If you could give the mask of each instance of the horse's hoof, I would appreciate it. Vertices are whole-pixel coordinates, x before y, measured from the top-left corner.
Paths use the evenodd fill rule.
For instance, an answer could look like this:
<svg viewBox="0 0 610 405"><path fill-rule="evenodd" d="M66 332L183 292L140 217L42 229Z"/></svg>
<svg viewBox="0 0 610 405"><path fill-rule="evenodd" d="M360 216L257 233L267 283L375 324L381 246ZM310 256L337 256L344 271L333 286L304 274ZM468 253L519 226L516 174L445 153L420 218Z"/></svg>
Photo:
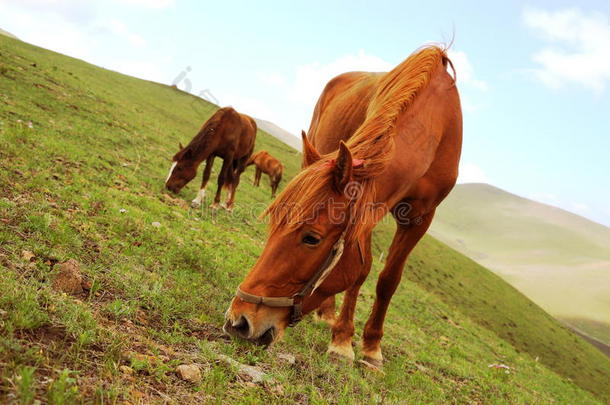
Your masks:
<svg viewBox="0 0 610 405"><path fill-rule="evenodd" d="M386 374L383 371L383 361L381 360L371 358L371 357L366 356L361 360L359 360L359 363L363 366L369 370L377 372L382 374Z"/></svg>
<svg viewBox="0 0 610 405"><path fill-rule="evenodd" d="M190 206L192 206L190 207L195 209L200 207L201 205L201 203L197 201L193 200L190 205Z"/></svg>
<svg viewBox="0 0 610 405"><path fill-rule="evenodd" d="M213 210L217 210L219 209L219 205L218 203L214 203L210 205L210 208Z"/></svg>
<svg viewBox="0 0 610 405"><path fill-rule="evenodd" d="M338 363L345 363L343 362L353 363L355 356L352 346L350 344L338 346L331 343L327 350L327 354L331 362Z"/></svg>
<svg viewBox="0 0 610 405"><path fill-rule="evenodd" d="M345 364L350 364L350 366L353 362L353 359L344 355L334 352L329 351L327 354L328 358L330 362L338 365Z"/></svg>

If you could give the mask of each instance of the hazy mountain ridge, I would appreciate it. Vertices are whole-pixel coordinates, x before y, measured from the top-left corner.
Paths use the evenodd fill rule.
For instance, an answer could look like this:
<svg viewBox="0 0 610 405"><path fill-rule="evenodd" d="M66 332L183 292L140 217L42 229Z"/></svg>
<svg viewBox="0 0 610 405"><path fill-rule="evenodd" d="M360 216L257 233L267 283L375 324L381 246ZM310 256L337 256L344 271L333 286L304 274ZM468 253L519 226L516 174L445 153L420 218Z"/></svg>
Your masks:
<svg viewBox="0 0 610 405"><path fill-rule="evenodd" d="M458 185L438 209L429 233L499 274L551 313L560 318L591 320L609 325L607 332L600 332L600 327L589 331L586 326L579 326L583 331L606 343L610 343L610 270L610 228L561 209L520 197L489 185L473 183Z"/></svg>
<svg viewBox="0 0 610 405"><path fill-rule="evenodd" d="M299 138L275 124L269 121L257 118L255 118L258 128L268 133L277 139L300 152L301 150L301 142Z"/></svg>

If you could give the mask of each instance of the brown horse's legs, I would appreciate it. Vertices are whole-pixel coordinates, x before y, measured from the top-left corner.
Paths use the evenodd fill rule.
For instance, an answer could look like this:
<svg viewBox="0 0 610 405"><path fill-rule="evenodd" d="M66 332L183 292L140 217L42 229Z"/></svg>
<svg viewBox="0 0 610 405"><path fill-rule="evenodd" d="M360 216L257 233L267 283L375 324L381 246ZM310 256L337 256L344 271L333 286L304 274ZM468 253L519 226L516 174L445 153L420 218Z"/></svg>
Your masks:
<svg viewBox="0 0 610 405"><path fill-rule="evenodd" d="M234 169L231 180L231 183L229 187L229 196L228 196L225 208L230 212L233 208L235 197L236 190L240 182L241 175L246 168L248 157L240 159L237 163L237 167Z"/></svg>
<svg viewBox="0 0 610 405"><path fill-rule="evenodd" d="M280 181L277 177L273 177L271 183L272 195L270 196L275 197L276 192Z"/></svg>
<svg viewBox="0 0 610 405"><path fill-rule="evenodd" d="M204 169L202 181L200 189L195 199L191 202L191 207L198 208L201 204L205 196L206 188L211 172L213 166L213 162L215 157L216 156L212 155L206 159L205 169Z"/></svg>
<svg viewBox="0 0 610 405"><path fill-rule="evenodd" d="M407 225L399 225L393 239L385 266L379 276L376 288L376 297L371 314L364 328L363 339L363 353L365 361L377 367L381 366L383 359L380 343L383 333L383 324L390 301L400 282L406 259L411 251L427 230L434 215L434 211L421 217L421 221Z"/></svg>
<svg viewBox="0 0 610 405"><path fill-rule="evenodd" d="M332 326L335 321L335 296L331 296L324 300L315 312L315 316L317 320L323 321Z"/></svg>
<svg viewBox="0 0 610 405"><path fill-rule="evenodd" d="M214 200L213 204L210 206L214 209L217 209L220 201L221 196L221 192L224 185L228 178L229 170L232 170L233 161L232 156L230 157L228 156L223 159L223 164L220 172L218 176L218 186Z"/></svg>
<svg viewBox="0 0 610 405"><path fill-rule="evenodd" d="M346 291L339 315L332 326L332 339L327 352L332 355L338 355L353 360L354 358L354 352L352 346L352 340L354 333L354 324L353 320L360 287L366 279L369 273L372 262L372 257L370 251L370 243L371 239L369 235L367 239L365 250L363 253L364 259L364 263L360 263L360 252L357 252L357 257L358 263L352 271L360 271L358 277L352 286Z"/></svg>
<svg viewBox="0 0 610 405"><path fill-rule="evenodd" d="M254 186L258 187L260 182L261 174L261 170L257 167L256 167L254 183L253 182Z"/></svg>

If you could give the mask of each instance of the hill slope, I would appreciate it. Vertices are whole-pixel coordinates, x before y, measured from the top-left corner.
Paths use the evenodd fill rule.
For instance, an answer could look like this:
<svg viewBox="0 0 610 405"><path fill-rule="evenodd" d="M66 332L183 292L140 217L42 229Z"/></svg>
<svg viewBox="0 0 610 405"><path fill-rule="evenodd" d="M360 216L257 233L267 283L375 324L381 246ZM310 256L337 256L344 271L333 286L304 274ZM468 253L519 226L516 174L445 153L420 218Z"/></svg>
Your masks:
<svg viewBox="0 0 610 405"><path fill-rule="evenodd" d="M251 187L252 171L246 172L237 194L237 208L233 214L188 209L188 202L197 190L196 180L175 198L161 190L177 141L187 142L214 109L204 101L165 86L128 77L7 38L0 38L0 292L0 402L40 400L65 404L80 400L112 403L127 400L132 402L349 403L389 402L430 403L597 403L610 400L607 382L610 364L600 353L560 325L498 277L428 236L416 250L388 316L384 346L387 362L384 375L370 374L352 366L331 364L323 353L330 335L326 327L307 320L286 335L285 340L267 351L224 339L220 330L223 314L235 288L262 249L266 226L255 218L268 202L268 189ZM52 286L59 263L71 258L80 261L86 290L74 296L56 292ZM256 149L266 149L284 161L288 179L296 173L301 162L297 152L260 131ZM219 359L220 353L261 368L274 380L259 384L245 383L240 372ZM191 385L177 378L173 370L181 363L197 363L203 372L202 381ZM365 284L356 317L359 334L373 299L374 275ZM392 226L382 223L376 238L376 255L388 242ZM277 355L288 351L297 358L293 365ZM492 363L508 364L511 372L488 367ZM383 263L375 261L375 274Z"/></svg>
<svg viewBox="0 0 610 405"><path fill-rule="evenodd" d="M10 33L2 29L0 29L0 35L3 35L14 39L18 39L17 37Z"/></svg>
<svg viewBox="0 0 610 405"><path fill-rule="evenodd" d="M431 234L457 250L496 272L552 314L573 324L590 335L610 344L610 229L569 212L514 195L486 184L459 184L438 209L436 218L431 228Z"/></svg>

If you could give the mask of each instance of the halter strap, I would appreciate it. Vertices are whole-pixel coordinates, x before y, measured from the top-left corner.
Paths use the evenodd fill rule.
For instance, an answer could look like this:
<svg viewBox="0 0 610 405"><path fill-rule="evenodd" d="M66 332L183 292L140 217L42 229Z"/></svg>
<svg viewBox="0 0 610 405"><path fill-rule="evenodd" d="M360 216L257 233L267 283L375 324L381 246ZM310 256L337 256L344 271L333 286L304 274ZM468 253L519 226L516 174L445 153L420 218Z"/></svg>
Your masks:
<svg viewBox="0 0 610 405"><path fill-rule="evenodd" d="M302 301L316 290L328 276L341 258L344 251L346 228L343 232L338 240L333 246L329 254L323 263L314 274L301 289L291 297L268 297L255 295L245 292L238 287L235 295L244 302L271 307L291 307L291 321L289 326L293 326L301 320L303 316L302 309Z"/></svg>

